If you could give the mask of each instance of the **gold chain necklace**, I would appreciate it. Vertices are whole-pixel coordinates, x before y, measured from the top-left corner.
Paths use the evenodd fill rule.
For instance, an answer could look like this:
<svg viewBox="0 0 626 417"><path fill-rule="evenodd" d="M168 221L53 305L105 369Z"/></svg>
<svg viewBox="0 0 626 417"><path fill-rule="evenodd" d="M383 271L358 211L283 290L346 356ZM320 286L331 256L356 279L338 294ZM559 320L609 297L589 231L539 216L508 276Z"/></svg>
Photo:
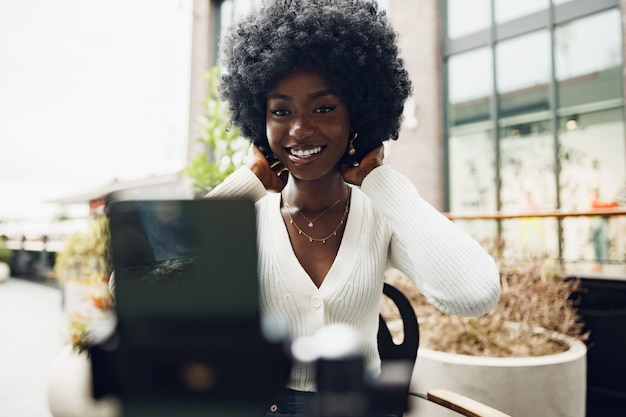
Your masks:
<svg viewBox="0 0 626 417"><path fill-rule="evenodd" d="M307 227L312 228L314 227L314 222L331 209L340 202L343 198L343 196L340 198L334 203L326 209L313 219L310 219L303 214L302 212L298 211L298 213L308 221ZM285 200L284 204L287 209L291 208Z"/></svg>
<svg viewBox="0 0 626 417"><path fill-rule="evenodd" d="M289 218L291 224L293 224L298 231L298 234L304 236L309 239L309 243L316 242L321 242L325 244L327 240L337 235L337 232L344 223L348 214L349 210L349 206L351 190L349 190L348 197L346 202L346 206L340 221L333 231L329 235L324 238L315 238L309 235L300 228L295 221L292 216L289 210L287 210L287 214ZM283 202L286 208L289 208L288 204L283 200ZM333 206L337 204L336 202Z"/></svg>

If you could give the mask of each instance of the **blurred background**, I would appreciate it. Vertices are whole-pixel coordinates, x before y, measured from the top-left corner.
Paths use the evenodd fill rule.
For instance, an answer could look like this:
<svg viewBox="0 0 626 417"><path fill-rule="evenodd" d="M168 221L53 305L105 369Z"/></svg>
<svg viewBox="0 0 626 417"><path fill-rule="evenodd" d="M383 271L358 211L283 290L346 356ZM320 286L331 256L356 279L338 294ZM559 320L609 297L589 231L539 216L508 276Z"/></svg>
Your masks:
<svg viewBox="0 0 626 417"><path fill-rule="evenodd" d="M625 196L626 148L624 139L622 7L619 0L471 0L428 1L380 0L400 36L401 52L414 83L414 93L407 103L401 139L388 145L387 160L414 182L424 197L481 241L502 240L509 255L548 251L562 260L574 272L624 273L626 224L622 214ZM0 193L0 231L11 250L31 250L56 252L70 234L85 227L84 219L97 213L111 193L124 189L147 195L189 196L190 178L182 172L200 151L210 158L211 150L198 141L208 88L205 73L217 64L218 37L229 24L262 2L255 0L161 0L153 1L5 0L0 3L0 115ZM599 217L592 210L610 211Z"/></svg>
<svg viewBox="0 0 626 417"><path fill-rule="evenodd" d="M3 145L0 154L0 189L2 193L0 220L61 215L64 207L44 202L71 194L90 190L117 180L135 179L178 171L185 165L188 138L191 20L191 1L155 1L141 0L125 1L35 0L19 1L7 0L0 2L0 92L0 137Z"/></svg>
<svg viewBox="0 0 626 417"><path fill-rule="evenodd" d="M626 298L626 144L624 128L624 24L626 0L378 0L399 34L402 55L415 87L406 105L400 140L387 145L387 162L406 175L427 200L485 245L498 247L504 257L551 256L561 261L569 277L584 279L589 289L601 282L603 291ZM261 4L261 0L0 0L0 244L11 253L6 259L12 276L55 286L59 278L54 270L58 255L76 233L86 233L111 198L193 198L198 177L186 170L200 154L210 164L217 150L201 140L211 87L206 73L218 64L218 45L221 34L233 21ZM626 399L626 386L602 387L593 380L592 386L612 398Z"/></svg>

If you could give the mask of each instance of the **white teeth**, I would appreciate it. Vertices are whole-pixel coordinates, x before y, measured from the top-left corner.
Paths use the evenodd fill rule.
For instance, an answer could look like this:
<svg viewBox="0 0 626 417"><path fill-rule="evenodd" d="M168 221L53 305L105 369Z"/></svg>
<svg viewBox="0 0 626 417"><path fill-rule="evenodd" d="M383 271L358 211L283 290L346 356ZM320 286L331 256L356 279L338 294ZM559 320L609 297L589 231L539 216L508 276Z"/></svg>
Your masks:
<svg viewBox="0 0 626 417"><path fill-rule="evenodd" d="M320 147L314 147L316 148L306 149L290 149L291 154L300 158L306 158L311 157L311 156L320 152L322 148Z"/></svg>

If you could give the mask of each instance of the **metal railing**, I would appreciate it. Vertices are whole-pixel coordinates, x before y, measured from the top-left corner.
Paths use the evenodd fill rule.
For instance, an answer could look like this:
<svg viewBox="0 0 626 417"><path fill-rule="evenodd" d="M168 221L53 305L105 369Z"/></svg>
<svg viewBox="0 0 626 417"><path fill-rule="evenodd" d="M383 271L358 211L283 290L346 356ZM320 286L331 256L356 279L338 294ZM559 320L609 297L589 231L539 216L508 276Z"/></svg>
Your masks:
<svg viewBox="0 0 626 417"><path fill-rule="evenodd" d="M447 217L480 241L485 241L496 237L505 241L506 245L512 248L509 252L509 256L517 256L529 251L548 253L558 258L562 263L572 265L587 265L594 271L601 270L599 264L612 268L619 275L626 275L626 206L607 209L537 211L518 213L506 213L502 212L475 214L444 213ZM593 223L599 219L605 219L608 233L605 237L609 255L599 259L594 252L592 234ZM534 239L528 236L534 233Z"/></svg>

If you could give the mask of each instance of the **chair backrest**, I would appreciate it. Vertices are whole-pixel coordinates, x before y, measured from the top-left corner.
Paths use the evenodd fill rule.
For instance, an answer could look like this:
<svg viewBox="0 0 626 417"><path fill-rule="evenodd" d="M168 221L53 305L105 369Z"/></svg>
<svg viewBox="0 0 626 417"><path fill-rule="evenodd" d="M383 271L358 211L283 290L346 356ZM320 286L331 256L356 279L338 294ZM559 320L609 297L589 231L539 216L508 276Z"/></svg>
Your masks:
<svg viewBox="0 0 626 417"><path fill-rule="evenodd" d="M419 328L417 318L414 310L410 302L407 298L399 289L388 283L384 283L383 292L385 296L392 300L397 307L399 311L402 321L404 337L402 343L398 344L394 342L390 331L382 315L379 315L378 346L380 356L382 361L403 359L414 363L417 356L417 351L419 343Z"/></svg>
<svg viewBox="0 0 626 417"><path fill-rule="evenodd" d="M383 367L387 364L397 361L406 361L405 366L410 367L411 375L416 360L419 341L419 327L415 312L409 300L401 291L389 283L384 283L383 294L391 299L398 308L402 321L404 336L402 343L398 344L394 343L391 333L382 315L379 316L378 344ZM410 378L406 383L405 395L400 396L393 404L399 404L389 411L395 416L402 416L407 409L409 395L411 395L430 401L461 415L472 417L510 417L510 416L484 404L458 394L441 389L435 390L430 390L425 394L409 392Z"/></svg>
<svg viewBox="0 0 626 417"><path fill-rule="evenodd" d="M383 316L379 314L379 326L377 338L379 354L382 362L383 372L386 366L401 363L403 367L410 368L406 370L407 374L406 381L402 380L403 382L398 399L392 401L396 404L390 411L393 415L402 416L407 409L409 392L410 380L417 355L419 340L419 328L417 318L413 308L410 302L407 298L399 289L388 283L384 283L383 294L387 297L395 304L399 311L402 322L404 336L402 342L397 344L394 342L393 337Z"/></svg>

